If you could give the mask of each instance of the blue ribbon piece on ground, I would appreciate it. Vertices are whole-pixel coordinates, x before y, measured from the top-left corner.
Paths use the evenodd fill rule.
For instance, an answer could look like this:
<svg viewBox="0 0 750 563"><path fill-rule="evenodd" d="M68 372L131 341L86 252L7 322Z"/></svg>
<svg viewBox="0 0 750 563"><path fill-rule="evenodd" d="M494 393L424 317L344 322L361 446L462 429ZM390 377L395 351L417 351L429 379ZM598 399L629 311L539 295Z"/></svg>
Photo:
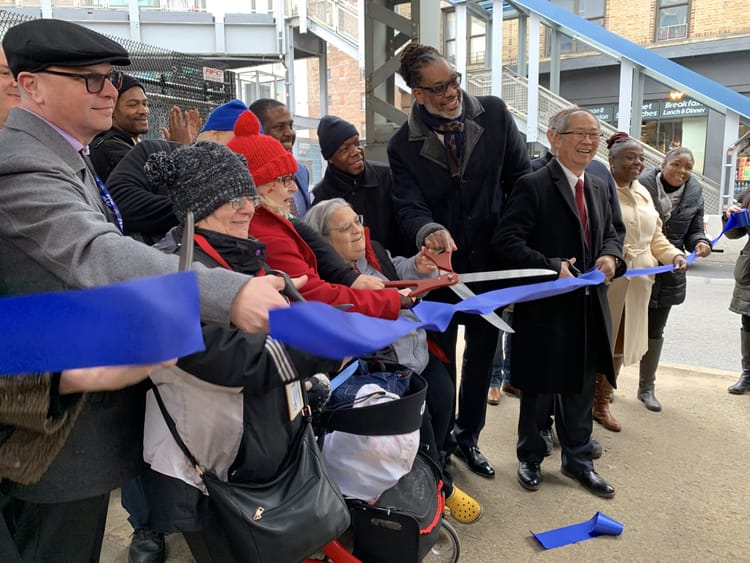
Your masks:
<svg viewBox="0 0 750 563"><path fill-rule="evenodd" d="M539 533L530 532L545 549L551 549L574 543L576 543L603 535L608 535L617 536L621 535L625 525L620 523L598 511L590 520L572 525Z"/></svg>
<svg viewBox="0 0 750 563"><path fill-rule="evenodd" d="M192 271L164 276L133 280L97 288L40 294L0 299L0 319L4 325L3 340L0 350L0 374L18 374L100 366L156 363L204 350L200 319L200 302L196 275Z"/></svg>

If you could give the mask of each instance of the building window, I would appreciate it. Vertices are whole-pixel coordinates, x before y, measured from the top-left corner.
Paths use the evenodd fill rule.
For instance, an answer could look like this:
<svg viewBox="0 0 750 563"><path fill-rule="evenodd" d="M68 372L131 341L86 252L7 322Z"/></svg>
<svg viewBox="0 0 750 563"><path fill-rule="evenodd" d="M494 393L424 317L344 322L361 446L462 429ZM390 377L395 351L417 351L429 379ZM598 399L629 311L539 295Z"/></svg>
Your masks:
<svg viewBox="0 0 750 563"><path fill-rule="evenodd" d="M486 60L487 38L486 31L487 25L485 20L473 16L469 16L469 65L484 65Z"/></svg>
<svg viewBox="0 0 750 563"><path fill-rule="evenodd" d="M689 0L658 0L656 20L656 41L666 41L676 39L682 39L687 37L688 33Z"/></svg>
<svg viewBox="0 0 750 563"><path fill-rule="evenodd" d="M601 27L605 27L606 0L551 0L552 3L577 15ZM581 51L590 50L591 47L582 42L577 41L566 35L559 34L560 48L560 53L569 53ZM550 52L549 42L550 34L547 32L546 51L546 55L549 56Z"/></svg>
<svg viewBox="0 0 750 563"><path fill-rule="evenodd" d="M449 62L455 65L456 63L456 15L455 11L444 12L444 44L443 55Z"/></svg>

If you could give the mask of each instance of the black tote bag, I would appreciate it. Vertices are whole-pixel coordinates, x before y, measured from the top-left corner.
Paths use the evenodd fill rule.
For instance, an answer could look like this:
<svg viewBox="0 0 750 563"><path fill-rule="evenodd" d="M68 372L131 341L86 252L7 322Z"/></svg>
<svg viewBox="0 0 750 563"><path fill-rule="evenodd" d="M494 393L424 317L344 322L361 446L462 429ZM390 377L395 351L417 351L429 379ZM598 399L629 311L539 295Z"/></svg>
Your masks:
<svg viewBox="0 0 750 563"><path fill-rule="evenodd" d="M241 563L297 563L340 536L350 526L350 514L346 503L337 486L329 478L324 468L311 426L307 417L281 471L268 483L240 483L223 481L209 471L204 471L182 441L157 389L153 388L154 393L165 420L175 440L201 476L207 489L211 505L218 513L234 557Z"/></svg>

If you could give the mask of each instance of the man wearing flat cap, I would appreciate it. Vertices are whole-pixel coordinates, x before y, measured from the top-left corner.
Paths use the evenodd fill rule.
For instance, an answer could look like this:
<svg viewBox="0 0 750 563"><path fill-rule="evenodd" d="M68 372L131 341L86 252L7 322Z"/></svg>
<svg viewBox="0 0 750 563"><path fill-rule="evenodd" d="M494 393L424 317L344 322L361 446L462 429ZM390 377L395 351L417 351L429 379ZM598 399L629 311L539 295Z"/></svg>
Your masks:
<svg viewBox="0 0 750 563"><path fill-rule="evenodd" d="M322 156L328 162L323 179L313 188L314 203L334 198L344 198L356 212L364 217L365 225L369 228L371 238L381 244L395 256L410 256L414 254L414 244L404 236L395 219L391 193L391 180L390 169L387 164L375 161L365 160L363 146L361 145L359 133L353 124L339 117L332 115L325 115L320 120L317 131Z"/></svg>
<svg viewBox="0 0 750 563"><path fill-rule="evenodd" d="M121 214L101 182L97 185L86 155L88 145L97 134L110 129L121 76L111 65L129 65L128 53L119 44L82 26L60 20L40 19L9 28L2 41L9 66L17 81L21 97L21 108L12 108L0 137L0 254L1 294L8 295L98 286L138 277L167 274L178 270L178 259L122 235ZM67 402L58 396L59 377L51 375L31 385L16 377L11 393L40 395L40 404L54 403L64 416L75 417L75 423L59 454L50 461L37 481L3 463L0 475L0 509L15 546L0 541L1 560L98 561L110 492L135 476L142 464L141 454L144 396L142 386L129 387L121 391L86 394L81 410L65 410ZM221 268L209 270L195 264L201 292L202 321L234 325L249 332L267 332L268 308L287 305L280 293L284 282L276 276L249 278ZM25 428L34 428L54 441L56 432L38 421L48 413L31 411L25 419ZM0 435L7 437L17 431L14 426L3 426ZM7 555L12 547L21 557Z"/></svg>
<svg viewBox="0 0 750 563"><path fill-rule="evenodd" d="M140 140L140 136L148 132L150 111L147 97L143 85L135 78L126 74L122 74L122 80L117 88L118 96L112 118L113 124L110 129L96 136L90 146L90 156L95 170L101 179L106 182L111 172L118 163Z"/></svg>

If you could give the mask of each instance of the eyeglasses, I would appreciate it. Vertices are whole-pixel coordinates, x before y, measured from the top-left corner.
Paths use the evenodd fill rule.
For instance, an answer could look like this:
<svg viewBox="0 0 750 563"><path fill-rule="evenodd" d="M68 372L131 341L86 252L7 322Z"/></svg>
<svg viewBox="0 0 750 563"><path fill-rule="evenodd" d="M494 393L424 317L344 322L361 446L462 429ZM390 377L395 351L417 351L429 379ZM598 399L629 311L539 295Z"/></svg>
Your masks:
<svg viewBox="0 0 750 563"><path fill-rule="evenodd" d="M109 80L115 88L119 88L122 82L122 73L118 71L103 74L99 73L72 73L47 69L37 72L80 79L85 81L87 92L93 94L99 94L103 89L105 84L105 80Z"/></svg>
<svg viewBox="0 0 750 563"><path fill-rule="evenodd" d="M286 185L293 183L294 183L294 175L284 175L286 176L281 176L276 178L275 181L280 183Z"/></svg>
<svg viewBox="0 0 750 563"><path fill-rule="evenodd" d="M356 215L352 221L346 225L342 227L332 229L332 230L343 234L347 233L351 233L355 227L362 227L364 224L364 219L363 215Z"/></svg>
<svg viewBox="0 0 750 563"><path fill-rule="evenodd" d="M437 85L432 87L422 86L416 86L414 87L429 92L434 95L440 97L444 96L448 88L458 89L461 83L462 77L461 73L456 73L449 82L443 83Z"/></svg>
<svg viewBox="0 0 750 563"><path fill-rule="evenodd" d="M595 142L599 142L603 134L599 131L568 131L566 132L559 132L558 135L572 135L574 140L580 142L587 138Z"/></svg>
<svg viewBox="0 0 750 563"><path fill-rule="evenodd" d="M246 195L244 196L240 196L230 199L229 202L233 209L241 209L249 202L255 207L259 207L261 200L260 196L256 195Z"/></svg>

